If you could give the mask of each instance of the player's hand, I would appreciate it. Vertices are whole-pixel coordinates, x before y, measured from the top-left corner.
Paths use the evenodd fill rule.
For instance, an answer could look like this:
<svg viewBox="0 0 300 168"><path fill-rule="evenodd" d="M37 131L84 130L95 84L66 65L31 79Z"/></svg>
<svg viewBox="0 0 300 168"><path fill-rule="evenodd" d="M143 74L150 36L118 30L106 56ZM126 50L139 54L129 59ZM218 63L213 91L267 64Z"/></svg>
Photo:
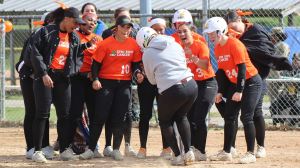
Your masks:
<svg viewBox="0 0 300 168"><path fill-rule="evenodd" d="M97 43L100 39L98 36L94 36L89 42L92 46L93 45Z"/></svg>
<svg viewBox="0 0 300 168"><path fill-rule="evenodd" d="M222 101L222 97L223 97L222 93L217 93L216 97L215 98L215 103L218 103Z"/></svg>
<svg viewBox="0 0 300 168"><path fill-rule="evenodd" d="M54 87L53 82L51 78L48 74L44 75L42 78L43 82L46 87L53 88Z"/></svg>
<svg viewBox="0 0 300 168"><path fill-rule="evenodd" d="M193 63L197 64L199 62L199 58L197 56L193 55L190 57L190 61L191 59Z"/></svg>
<svg viewBox="0 0 300 168"><path fill-rule="evenodd" d="M103 87L102 86L99 80L95 80L94 82L93 80L92 86L94 90L99 90Z"/></svg>
<svg viewBox="0 0 300 168"><path fill-rule="evenodd" d="M239 92L235 92L232 97L233 102L234 101L238 101L237 102L241 101L242 95L243 94Z"/></svg>
<svg viewBox="0 0 300 168"><path fill-rule="evenodd" d="M137 79L137 83L139 84L143 82L144 78L144 75L140 72L139 71L136 75Z"/></svg>

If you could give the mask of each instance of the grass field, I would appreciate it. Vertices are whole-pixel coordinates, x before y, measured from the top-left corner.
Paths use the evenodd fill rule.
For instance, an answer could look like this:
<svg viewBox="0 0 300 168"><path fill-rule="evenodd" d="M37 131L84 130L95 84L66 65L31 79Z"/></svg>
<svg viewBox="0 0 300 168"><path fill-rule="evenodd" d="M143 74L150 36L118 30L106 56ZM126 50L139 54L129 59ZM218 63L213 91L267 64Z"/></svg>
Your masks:
<svg viewBox="0 0 300 168"><path fill-rule="evenodd" d="M23 123L24 116L25 110L23 107L7 107L6 110L5 117L5 121L18 122ZM56 116L55 109L53 108L51 108L50 115L50 123L56 123L57 118Z"/></svg>

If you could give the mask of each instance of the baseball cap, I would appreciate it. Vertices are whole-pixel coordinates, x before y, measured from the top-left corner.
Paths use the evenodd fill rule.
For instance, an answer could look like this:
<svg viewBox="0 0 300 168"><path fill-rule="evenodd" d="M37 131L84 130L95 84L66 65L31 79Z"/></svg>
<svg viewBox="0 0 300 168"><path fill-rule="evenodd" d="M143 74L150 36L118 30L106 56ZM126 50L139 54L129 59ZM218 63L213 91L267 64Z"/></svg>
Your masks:
<svg viewBox="0 0 300 168"><path fill-rule="evenodd" d="M71 7L70 8L66 8L64 14L65 18L66 17L74 18L78 24L85 24L85 20L84 22L80 16L80 12L77 8Z"/></svg>
<svg viewBox="0 0 300 168"><path fill-rule="evenodd" d="M119 16L116 21L116 26L121 25L119 26L127 25L131 25L129 26L133 27L133 23L132 23L130 18L128 16L122 15L124 16Z"/></svg>

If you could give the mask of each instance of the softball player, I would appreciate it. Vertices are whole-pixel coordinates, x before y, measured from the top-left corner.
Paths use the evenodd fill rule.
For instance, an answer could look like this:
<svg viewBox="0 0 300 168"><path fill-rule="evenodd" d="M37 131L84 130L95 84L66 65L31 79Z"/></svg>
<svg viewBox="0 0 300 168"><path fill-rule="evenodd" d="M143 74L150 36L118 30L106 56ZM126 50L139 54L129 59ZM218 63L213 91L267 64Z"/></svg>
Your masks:
<svg viewBox="0 0 300 168"><path fill-rule="evenodd" d="M139 151L137 155L138 158L142 159L146 158L146 148L147 140L149 129L149 122L152 117L152 112L154 99L158 100L158 94L157 85L152 85L148 80L146 76L142 83L138 84L138 93L140 108L140 116L139 129L140 143L140 147ZM165 34L166 22L164 19L160 18L153 18L150 22L149 26L155 30L158 34ZM163 150L162 151L160 155L162 157L166 159L170 159L171 157L171 152L172 152L164 136L162 135ZM145 72L142 73L145 75Z"/></svg>
<svg viewBox="0 0 300 168"><path fill-rule="evenodd" d="M194 146L195 159L199 161L203 161L207 160L205 149L207 136L207 130L206 119L207 115L211 108L214 103L215 97L217 93L217 82L214 77L215 76L210 60L209 49L207 45L202 41L193 39L192 24L188 23L181 24L177 24L177 34L181 40L181 44L185 52L188 67L189 67L194 75L194 78L197 83L198 87L198 96L191 110L188 114L189 121L191 126L191 145Z"/></svg>
<svg viewBox="0 0 300 168"><path fill-rule="evenodd" d="M73 122L70 134L71 134L72 138L75 134L75 132L78 125L79 128L83 128L82 123L82 119L84 104L86 104L89 119L93 118L95 102L95 92L92 87L91 69L92 61L92 57L96 49L97 44L102 40L102 38L93 33L95 27L97 23L97 15L92 13L88 13L82 16L83 21L85 21L85 24L80 26L79 30L76 31L77 35L80 37L81 43L86 43L90 41L94 38L98 39L96 44L83 51L83 63L78 73L71 77L71 96L70 117L72 122ZM95 149L95 156L101 157L100 153ZM83 153L85 150L77 150L76 153ZM88 141L88 137L85 137L86 139ZM73 151L74 149L77 147L73 147ZM83 130L85 129L80 129Z"/></svg>
<svg viewBox="0 0 300 168"><path fill-rule="evenodd" d="M33 87L36 106L36 112L34 122L34 140L35 152L31 158L36 162L45 162L47 161L41 150L43 135L46 123L49 117L51 102L55 106L58 119L57 124L58 134L60 146L60 158L63 160L67 160L74 159L73 150L69 148L70 142L70 127L69 110L71 98L70 76L79 70L81 51L92 44L84 45L80 45L79 39L73 31L80 23L84 23L79 17L80 12L75 8L71 7L66 9L60 8L53 11L54 23L53 25L44 26L33 35L31 42L32 48L30 58L33 68L34 78Z"/></svg>
<svg viewBox="0 0 300 168"><path fill-rule="evenodd" d="M130 111L126 116L126 122L124 134L125 146L125 150L124 152L126 156L136 156L137 154L134 150L130 145L131 138L132 122L133 118L135 118L131 116L136 116L136 109L134 109L134 99L132 99L132 108L131 106ZM107 120L107 122L105 125L105 136L106 142L105 147L103 151L104 156L111 156L113 150L111 145L112 133L110 122L110 120ZM115 10L114 14L114 18L116 19L120 16L126 16L130 18L129 8L121 7ZM109 37L114 34L116 30L116 26L112 26L104 31L102 35L103 39L105 39ZM133 27L130 33L131 37L135 38L136 33L137 29L139 26L133 23ZM136 93L132 90L132 94Z"/></svg>
<svg viewBox="0 0 300 168"><path fill-rule="evenodd" d="M236 117L241 109L241 118L244 128L247 150L246 154L242 156L239 162L244 164L256 162L256 158L254 154L255 130L253 119L254 111L261 93L261 79L256 68L255 68L251 62L245 47L239 40L226 35L227 31L227 23L223 18L217 17L212 17L206 23L204 33L208 34L209 38L215 45L215 54L218 64L218 68L223 70L230 82L229 87L225 89L228 97L226 103L224 119L225 119L224 134L224 143L223 150L209 158L212 160L232 161L232 157L230 150L232 145L232 141L234 137L234 126L237 121ZM218 92L216 99L216 103L220 102L222 98L222 93ZM219 87L223 83L218 83Z"/></svg>
<svg viewBox="0 0 300 168"><path fill-rule="evenodd" d="M36 111L35 106L34 94L33 89L33 73L32 66L30 62L30 52L31 46L30 39L33 35L32 33L29 38L24 42L24 44L19 61L16 65L16 69L19 74L20 80L21 89L23 97L25 108L25 113L24 122L23 126L27 149L26 150L26 158L31 159L34 152L33 129L33 123ZM47 120L43 137L42 146L42 151L45 155L46 158L51 159L53 158L53 154L54 152L53 148L49 144L49 120ZM34 22L34 25L38 26L45 26L52 22L52 14L48 12L42 15L41 21ZM25 59L27 59L26 61L25 63Z"/></svg>
<svg viewBox="0 0 300 168"><path fill-rule="evenodd" d="M159 123L163 133L174 154L174 156L171 162L172 165L178 165L191 164L195 159L194 153L190 148L190 126L187 117L187 113L191 108L197 96L197 85L192 77L193 75L187 67L185 56L181 46L171 37L163 35L159 35L152 29L148 27L144 27L139 30L136 38L139 45L144 50L143 59L144 67L147 78L151 84L157 84L159 94L158 103L158 111ZM184 155L182 156L179 149L174 132L173 124L175 121L184 146Z"/></svg>
<svg viewBox="0 0 300 168"><path fill-rule="evenodd" d="M258 72L262 79L262 93L260 96L258 104L255 108L253 120L254 122L256 133L257 148L256 157L261 158L266 156L266 152L264 147L265 133L265 122L263 117L262 110L263 98L267 91L266 80L271 68L278 70L292 70L292 67L289 62L287 58L281 56L275 53L275 49L270 36L268 34L260 25L249 23L246 19L242 18L238 12L234 11L230 11L224 18L226 19L229 28L237 32L237 37L246 47L253 65L257 68Z"/></svg>
<svg viewBox="0 0 300 168"><path fill-rule="evenodd" d="M116 21L116 31L114 35L109 37L99 44L93 58L92 71L93 83L93 87L96 91L96 100L95 113L91 122L89 149L78 157L81 159L89 159L94 157L94 150L102 131L102 127L108 118L111 123L113 135L113 148L112 157L116 160L123 160L123 157L119 150L124 132L125 114L129 112L129 108L131 96L131 79L133 72L138 72L139 63L141 62L141 52L135 40L129 37L129 35L133 25L130 18L126 16L119 16Z"/></svg>

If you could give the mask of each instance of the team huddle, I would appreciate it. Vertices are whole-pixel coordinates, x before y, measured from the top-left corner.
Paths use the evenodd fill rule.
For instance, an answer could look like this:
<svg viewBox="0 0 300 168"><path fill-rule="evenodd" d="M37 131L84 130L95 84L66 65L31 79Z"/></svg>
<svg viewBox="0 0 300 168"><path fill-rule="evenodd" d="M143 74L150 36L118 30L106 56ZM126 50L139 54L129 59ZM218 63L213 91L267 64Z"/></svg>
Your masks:
<svg viewBox="0 0 300 168"><path fill-rule="evenodd" d="M235 147L235 140L238 127L238 117L241 110L240 118L243 124L247 150L240 158L239 162L245 164L256 162L256 158L265 158L266 154L264 141L265 137L265 124L262 112L262 104L263 98L266 93L266 79L271 68L278 70L290 70L291 66L287 59L274 54L275 50L268 33L259 25L250 23L236 11L231 11L223 17L212 17L206 21L203 32L214 45L214 56L217 60L218 70L213 70L208 43L204 37L194 31L193 19L191 13L185 9L181 9L175 12L171 23L176 32L170 36L165 35L166 21L162 18L152 18L148 27L139 28L131 19L129 9L122 7L115 10L115 24L109 28L96 16L97 7L91 3L85 3L80 11L72 7L61 7L45 15L42 27L32 33L25 43L20 59L16 67L20 75L20 80L25 106L24 131L27 148L26 153L26 158L43 163L54 157L54 150L49 144L49 121L50 109L52 102L55 107L57 118L57 140L59 148L59 156L61 160L87 159L107 157L111 157L115 160L121 160L125 159L119 149L124 135L125 145L125 155L142 159L147 158L147 140L154 99L157 103L159 125L161 130L162 144L161 157L171 161L171 165L189 165L196 161L230 161L234 158L239 157ZM214 155L206 156L206 143L208 131L206 118L213 104L215 104L224 120L224 147ZM140 149L136 153L130 144L132 121L132 87L133 83L137 84L137 91L140 105L139 124ZM78 129L84 130L84 134L86 146L81 149L76 147L75 138ZM102 154L99 150L98 142L104 126L106 143ZM179 146L178 140L182 141L183 147ZM255 152L255 139L258 147ZM85 107L87 112L82 118Z"/></svg>

